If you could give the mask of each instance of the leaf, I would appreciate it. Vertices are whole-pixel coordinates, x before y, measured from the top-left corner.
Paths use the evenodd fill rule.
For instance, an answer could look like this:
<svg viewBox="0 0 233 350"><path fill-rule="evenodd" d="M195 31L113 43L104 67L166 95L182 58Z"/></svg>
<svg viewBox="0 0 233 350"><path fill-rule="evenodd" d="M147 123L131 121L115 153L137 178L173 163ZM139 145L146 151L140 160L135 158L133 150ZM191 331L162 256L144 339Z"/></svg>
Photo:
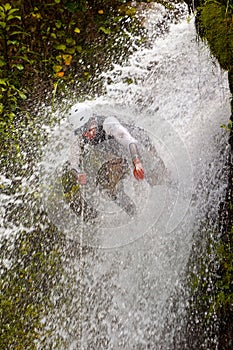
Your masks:
<svg viewBox="0 0 233 350"><path fill-rule="evenodd" d="M0 85L2 85L6 86L6 81L4 79L0 79Z"/></svg>
<svg viewBox="0 0 233 350"><path fill-rule="evenodd" d="M80 33L80 30L77 26L74 30L75 33Z"/></svg>
<svg viewBox="0 0 233 350"><path fill-rule="evenodd" d="M14 67L21 71L25 68L24 67L22 64L12 64L12 68L14 68Z"/></svg>
<svg viewBox="0 0 233 350"><path fill-rule="evenodd" d="M56 74L57 77L63 77L64 76L64 72L62 71L58 72Z"/></svg>
<svg viewBox="0 0 233 350"><path fill-rule="evenodd" d="M72 38L67 38L66 41L67 44L70 45L75 45L76 43L76 41Z"/></svg>
<svg viewBox="0 0 233 350"><path fill-rule="evenodd" d="M88 72L84 72L83 74L86 78L88 81L91 77L91 74Z"/></svg>
<svg viewBox="0 0 233 350"><path fill-rule="evenodd" d="M18 93L21 99L25 100L27 97L22 91L18 90Z"/></svg>
<svg viewBox="0 0 233 350"><path fill-rule="evenodd" d="M128 6L126 11L125 12L126 15L130 16L134 16L136 13L136 8L134 7Z"/></svg>
<svg viewBox="0 0 233 350"><path fill-rule="evenodd" d="M5 14L3 10L2 11L0 7L0 18L3 20L5 20L6 15Z"/></svg>
<svg viewBox="0 0 233 350"><path fill-rule="evenodd" d="M15 12L18 12L20 10L18 8L14 8L14 9L9 10L8 14L10 15L11 14Z"/></svg>
<svg viewBox="0 0 233 350"><path fill-rule="evenodd" d="M66 45L62 44L58 44L54 45L54 47L55 49L65 51L66 49Z"/></svg>
<svg viewBox="0 0 233 350"><path fill-rule="evenodd" d="M61 64L62 64L62 55L61 54L56 56L56 61Z"/></svg>
<svg viewBox="0 0 233 350"><path fill-rule="evenodd" d="M59 29L61 28L62 24L63 23L59 20L58 19L55 23L56 28Z"/></svg>
<svg viewBox="0 0 233 350"><path fill-rule="evenodd" d="M42 17L40 13L31 13L31 16L37 19L41 19Z"/></svg>
<svg viewBox="0 0 233 350"><path fill-rule="evenodd" d="M15 31L7 34L10 36L20 34L22 34L22 31Z"/></svg>
<svg viewBox="0 0 233 350"><path fill-rule="evenodd" d="M8 21L12 19L17 19L21 20L21 16L16 15L18 16L13 15L9 15L7 18L7 22Z"/></svg>
<svg viewBox="0 0 233 350"><path fill-rule="evenodd" d="M62 57L64 61L65 65L70 65L72 60L72 55L69 55L65 54L63 55L62 56Z"/></svg>
<svg viewBox="0 0 233 350"><path fill-rule="evenodd" d="M8 3L4 5L3 6L5 10L5 11L9 11L11 9L11 5Z"/></svg>
<svg viewBox="0 0 233 350"><path fill-rule="evenodd" d="M75 52L75 47L71 48L67 48L66 50L66 53L73 55Z"/></svg>
<svg viewBox="0 0 233 350"><path fill-rule="evenodd" d="M10 45L19 46L19 42L16 40L7 40L7 45L9 46Z"/></svg>
<svg viewBox="0 0 233 350"><path fill-rule="evenodd" d="M101 31L105 33L106 34L111 34L111 33L110 29L106 28L102 26L98 29L99 33Z"/></svg>
<svg viewBox="0 0 233 350"><path fill-rule="evenodd" d="M16 64L14 65L19 71L20 69L20 71L24 69L24 66L21 64Z"/></svg>
<svg viewBox="0 0 233 350"><path fill-rule="evenodd" d="M6 23L4 22L0 22L0 26L3 28L6 28Z"/></svg>
<svg viewBox="0 0 233 350"><path fill-rule="evenodd" d="M54 65L53 67L53 71L56 73L62 70L63 67L60 65Z"/></svg>
<svg viewBox="0 0 233 350"><path fill-rule="evenodd" d="M9 115L8 116L11 121L14 119L15 115L15 113L11 112L7 114Z"/></svg>
<svg viewBox="0 0 233 350"><path fill-rule="evenodd" d="M5 61L0 59L0 67L2 67L6 65L6 62Z"/></svg>
<svg viewBox="0 0 233 350"><path fill-rule="evenodd" d="M76 49L78 53L81 53L83 50L81 46L79 45L75 47L77 48Z"/></svg>

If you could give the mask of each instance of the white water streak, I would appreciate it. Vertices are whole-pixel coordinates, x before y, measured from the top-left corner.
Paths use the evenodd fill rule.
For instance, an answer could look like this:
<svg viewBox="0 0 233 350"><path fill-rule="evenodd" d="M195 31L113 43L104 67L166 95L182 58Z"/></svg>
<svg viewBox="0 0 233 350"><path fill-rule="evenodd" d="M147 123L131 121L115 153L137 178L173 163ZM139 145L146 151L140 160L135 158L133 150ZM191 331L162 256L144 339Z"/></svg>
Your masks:
<svg viewBox="0 0 233 350"><path fill-rule="evenodd" d="M128 237L122 246L121 227L118 234L109 228L98 237L101 241L100 248L95 248L84 257L83 286L83 324L82 349L93 349L171 349L178 325L176 321L179 315L172 312L172 296L180 287L181 275L187 264L197 223L208 213L217 214L219 200L224 194L226 179L221 172L227 153L227 138L224 131L220 129L220 123L226 123L230 115L229 92L226 72L222 72L217 63L212 62L208 48L197 41L193 20L189 23L184 20L179 24L173 25L169 34L157 39L149 48L140 50L133 55L126 66L115 65L113 70L105 74L107 94L92 102L92 108L97 113L106 115L113 114L128 123L133 122L147 132L166 165L170 175L170 182L152 191L153 202L161 207L161 212L156 221L150 220L154 213L147 207L146 215L142 216L143 233L132 241ZM64 294L74 292L71 304L60 313L60 320L56 319L58 330L66 342L67 349L76 349L78 322L78 292L76 287L78 283L79 260L66 256L67 272L74 277L69 288L64 287ZM141 226L136 221L130 223L132 232ZM69 233L75 243L78 232L73 231ZM181 299L179 307L180 316L185 305ZM153 17L147 22L153 29ZM132 79L132 85L125 82L128 78ZM159 197L165 193L165 197ZM111 84L106 83L111 80Z"/></svg>

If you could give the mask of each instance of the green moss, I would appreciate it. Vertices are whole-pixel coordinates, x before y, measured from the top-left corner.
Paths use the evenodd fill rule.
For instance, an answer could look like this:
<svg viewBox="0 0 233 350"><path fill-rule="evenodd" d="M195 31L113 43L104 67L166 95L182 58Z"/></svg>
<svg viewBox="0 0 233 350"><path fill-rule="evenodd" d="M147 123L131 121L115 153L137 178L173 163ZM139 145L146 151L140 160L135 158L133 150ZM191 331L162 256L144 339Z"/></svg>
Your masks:
<svg viewBox="0 0 233 350"><path fill-rule="evenodd" d="M45 336L47 332L41 322L42 317L46 315L47 310L51 305L50 296L54 285L58 279L61 272L60 255L58 247L59 235L53 236L55 232L53 227L48 226L47 230L41 231L39 227L30 233L22 232L14 243L13 254L10 267L4 267L4 258L8 258L12 247L8 252L8 242L1 246L3 253L1 264L3 268L1 272L0 287L1 292L0 297L0 317L1 321L0 340L0 348L7 350L13 349L32 350L36 349L35 340L39 338L41 335Z"/></svg>
<svg viewBox="0 0 233 350"><path fill-rule="evenodd" d="M220 310L222 308L229 311L233 312L233 257L232 242L228 242L220 241L217 248L217 255L220 261L219 275L220 277L216 282L217 291L215 301L215 306L216 310Z"/></svg>
<svg viewBox="0 0 233 350"><path fill-rule="evenodd" d="M201 0L198 8L197 17L197 22L200 36L208 43L211 53L218 61L222 69L227 70L229 79L229 85L231 93L233 94L233 4L228 0ZM206 281L211 280L213 287L213 293L211 303L207 303L208 315L215 313L219 314L224 319L233 314L233 252L232 248L233 240L232 234L233 228L230 229L232 222L225 229L227 230L222 238L210 243L211 249L211 254L214 254L215 258L218 263L218 270L216 267L209 269L210 266L208 261L206 261L204 270L211 271L209 274L199 272L198 277L198 283L196 280L197 291L203 290L202 298L207 298L208 294L208 290L203 288L203 277ZM228 213L230 220L232 220L232 207L228 202L229 208L225 209ZM232 133L232 115L226 128ZM232 198L232 183L229 181L229 198ZM231 105L233 114L233 99L232 97Z"/></svg>
<svg viewBox="0 0 233 350"><path fill-rule="evenodd" d="M233 15L232 8L226 8L226 6L216 1L206 1L199 9L200 12L199 17L199 24L200 22L202 36L206 39L210 48L211 52L217 59L221 67L226 70L230 70L233 69Z"/></svg>

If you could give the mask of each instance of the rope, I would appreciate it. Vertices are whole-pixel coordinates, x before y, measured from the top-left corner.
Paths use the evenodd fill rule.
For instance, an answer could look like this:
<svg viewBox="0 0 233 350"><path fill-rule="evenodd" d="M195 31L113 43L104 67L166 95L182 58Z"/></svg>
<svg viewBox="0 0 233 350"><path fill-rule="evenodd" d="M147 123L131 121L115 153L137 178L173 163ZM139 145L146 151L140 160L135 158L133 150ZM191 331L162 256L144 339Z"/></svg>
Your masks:
<svg viewBox="0 0 233 350"><path fill-rule="evenodd" d="M81 185L80 187L81 199L81 213L80 217L81 221L80 238L79 243L79 261L80 265L79 274L79 292L80 296L79 315L79 321L78 342L78 350L81 350L82 340L82 318L83 304L82 306L83 300L83 243L84 223L84 207L85 185ZM83 148L81 148L80 163L81 172L83 169Z"/></svg>

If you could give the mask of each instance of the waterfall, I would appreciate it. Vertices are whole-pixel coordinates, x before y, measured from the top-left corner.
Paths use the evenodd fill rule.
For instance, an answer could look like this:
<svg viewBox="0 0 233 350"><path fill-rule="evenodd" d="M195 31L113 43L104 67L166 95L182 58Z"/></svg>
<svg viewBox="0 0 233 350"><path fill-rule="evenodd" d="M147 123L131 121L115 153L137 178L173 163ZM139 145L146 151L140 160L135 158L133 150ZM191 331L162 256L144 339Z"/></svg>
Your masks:
<svg viewBox="0 0 233 350"><path fill-rule="evenodd" d="M138 138L141 130L147 136L165 165L166 173L162 182L153 187L145 181L139 183L130 176L125 179L125 190L135 201L138 211L136 217L130 218L114 204L98 196L98 203L101 215L95 226L80 223L63 202L64 208L52 201L47 190L69 156L75 110L80 104L74 106L69 117L62 121L51 137L41 165L41 187L45 187L44 206L51 221L59 230L63 231L67 240L64 246L63 257L64 272L60 279L60 285L54 289L52 300L54 307L42 321L54 334L36 345L41 349L78 349L79 333L82 328L81 349L138 349L175 350L174 340L185 321L186 300L182 282L199 223L209 217L209 224L218 214L218 206L225 193L227 182L227 175L224 171L228 153L227 132L219 126L226 123L230 114L230 95L228 87L227 75L212 58L207 46L197 40L194 21L184 18L178 23L171 24L169 31L155 36L156 17L162 16L158 6L147 18L146 23L152 34L147 46L135 51L124 65L115 64L113 69L103 74L106 93L92 101L82 102L89 112L106 116L113 115L130 127ZM141 150L146 167L153 161L153 156L143 144ZM80 272L79 237L83 229L83 264ZM178 306L174 309L174 297ZM82 294L80 303L80 285Z"/></svg>

